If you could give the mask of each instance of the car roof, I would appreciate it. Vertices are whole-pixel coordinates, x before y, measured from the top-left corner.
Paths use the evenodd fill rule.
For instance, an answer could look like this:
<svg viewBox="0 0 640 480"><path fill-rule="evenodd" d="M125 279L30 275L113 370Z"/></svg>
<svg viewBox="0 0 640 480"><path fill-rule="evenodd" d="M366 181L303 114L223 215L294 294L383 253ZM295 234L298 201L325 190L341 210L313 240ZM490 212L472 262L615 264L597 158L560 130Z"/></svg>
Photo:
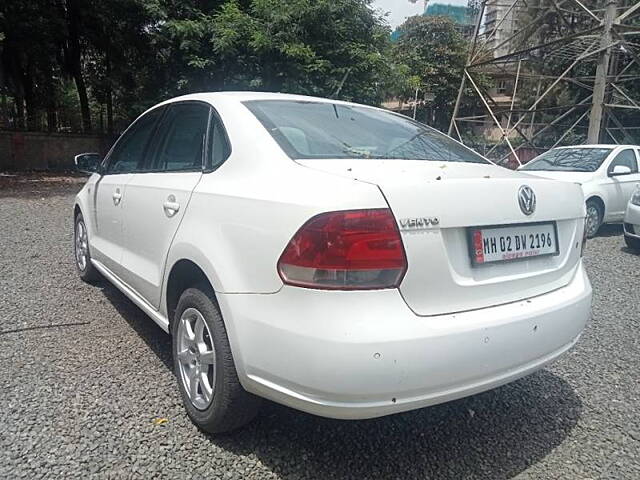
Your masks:
<svg viewBox="0 0 640 480"><path fill-rule="evenodd" d="M331 103L357 105L353 103L330 99L326 98L292 94L269 92L241 91L221 91L219 92L205 92L190 94L170 99L162 103L171 103L179 101L192 100L196 100L208 102L214 101L222 98L234 100L238 102L242 102L256 100L277 100L300 101L307 101Z"/></svg>
<svg viewBox="0 0 640 480"><path fill-rule="evenodd" d="M640 148L638 145L622 144L621 145L615 144L588 144L584 145L578 145L568 146L556 147L556 149L565 149L576 148L580 149L593 148L602 148L613 149L621 147L628 148Z"/></svg>

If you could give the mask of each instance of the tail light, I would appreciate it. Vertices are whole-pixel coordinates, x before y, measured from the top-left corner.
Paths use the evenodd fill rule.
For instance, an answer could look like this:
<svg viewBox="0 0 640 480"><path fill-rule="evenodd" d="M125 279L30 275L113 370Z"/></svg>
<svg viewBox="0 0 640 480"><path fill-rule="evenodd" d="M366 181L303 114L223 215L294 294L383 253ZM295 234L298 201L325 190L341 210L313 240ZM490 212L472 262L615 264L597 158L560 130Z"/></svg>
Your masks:
<svg viewBox="0 0 640 480"><path fill-rule="evenodd" d="M312 218L301 227L291 240L278 261L278 271L284 283L297 286L322 289L347 290L395 288L399 285L407 269L407 262L401 238L394 217L389 209L371 209L323 213Z"/></svg>
<svg viewBox="0 0 640 480"><path fill-rule="evenodd" d="M587 217L585 217L584 221L583 232L583 236L581 245L580 256L581 258L584 254L584 252L587 242Z"/></svg>

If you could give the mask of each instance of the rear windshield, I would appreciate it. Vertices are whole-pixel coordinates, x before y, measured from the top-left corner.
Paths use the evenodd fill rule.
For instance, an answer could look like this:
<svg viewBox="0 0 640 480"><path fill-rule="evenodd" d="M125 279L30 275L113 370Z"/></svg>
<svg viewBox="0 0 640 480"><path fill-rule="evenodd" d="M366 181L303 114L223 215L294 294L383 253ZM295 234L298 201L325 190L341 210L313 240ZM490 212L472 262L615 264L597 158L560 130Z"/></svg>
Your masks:
<svg viewBox="0 0 640 480"><path fill-rule="evenodd" d="M564 148L562 149L553 149L537 157L521 168L521 170L540 171L562 171L585 172L594 172L601 166L603 162L612 150L608 148Z"/></svg>
<svg viewBox="0 0 640 480"><path fill-rule="evenodd" d="M482 163L489 163L483 157L441 133L400 115L366 107L308 101L269 100L243 102L270 133L284 151L293 159L393 159Z"/></svg>

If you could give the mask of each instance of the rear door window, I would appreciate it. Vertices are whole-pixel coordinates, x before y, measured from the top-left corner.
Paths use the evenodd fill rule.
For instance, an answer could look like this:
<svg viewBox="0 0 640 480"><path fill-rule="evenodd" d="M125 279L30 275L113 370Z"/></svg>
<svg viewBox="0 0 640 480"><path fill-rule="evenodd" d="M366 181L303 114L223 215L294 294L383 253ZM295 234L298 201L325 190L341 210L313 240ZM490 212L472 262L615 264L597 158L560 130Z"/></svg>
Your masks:
<svg viewBox="0 0 640 480"><path fill-rule="evenodd" d="M202 103L190 102L171 104L163 120L154 141L153 153L147 166L147 170L156 171L191 171L202 170L203 166L206 136L209 117L210 107Z"/></svg>

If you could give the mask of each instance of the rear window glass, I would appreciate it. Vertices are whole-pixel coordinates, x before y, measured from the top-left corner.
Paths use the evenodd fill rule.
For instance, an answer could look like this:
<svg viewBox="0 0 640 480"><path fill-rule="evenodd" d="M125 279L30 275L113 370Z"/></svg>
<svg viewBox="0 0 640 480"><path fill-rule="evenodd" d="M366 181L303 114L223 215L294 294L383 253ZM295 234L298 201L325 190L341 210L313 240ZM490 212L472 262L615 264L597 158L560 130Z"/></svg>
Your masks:
<svg viewBox="0 0 640 480"><path fill-rule="evenodd" d="M323 102L280 100L259 100L243 102L270 133L284 151L293 159L393 159L482 163L489 163L483 157L436 130L413 121L406 117L389 112L366 107Z"/></svg>

